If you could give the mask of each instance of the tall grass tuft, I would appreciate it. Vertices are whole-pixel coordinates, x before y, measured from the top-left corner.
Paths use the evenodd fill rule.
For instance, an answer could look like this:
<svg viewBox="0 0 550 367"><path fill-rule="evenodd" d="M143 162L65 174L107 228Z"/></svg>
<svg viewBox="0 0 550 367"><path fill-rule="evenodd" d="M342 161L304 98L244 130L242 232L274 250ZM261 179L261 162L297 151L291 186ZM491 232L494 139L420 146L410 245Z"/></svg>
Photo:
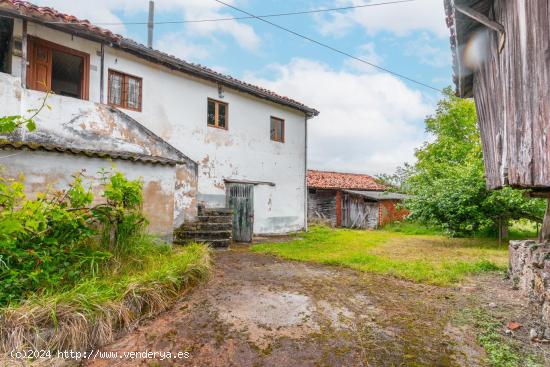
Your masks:
<svg viewBox="0 0 550 367"><path fill-rule="evenodd" d="M207 277L210 269L210 253L207 247L199 244L191 244L183 248L173 249L166 245L157 245L151 236L141 235L125 254L117 259L118 265L109 272L104 271L100 276L84 280L68 291L32 297L17 306L5 307L0 314L0 352L5 353L15 349L20 350L31 348L35 350L48 349L53 351L70 349L83 351L112 342L118 333L129 329L140 320L157 314L169 308L184 291Z"/></svg>

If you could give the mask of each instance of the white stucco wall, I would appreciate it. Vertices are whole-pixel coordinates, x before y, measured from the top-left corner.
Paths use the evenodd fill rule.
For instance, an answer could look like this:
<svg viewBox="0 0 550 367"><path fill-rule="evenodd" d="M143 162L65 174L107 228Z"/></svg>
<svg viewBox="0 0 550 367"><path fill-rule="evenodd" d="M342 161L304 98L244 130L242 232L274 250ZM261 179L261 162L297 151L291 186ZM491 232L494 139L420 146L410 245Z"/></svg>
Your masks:
<svg viewBox="0 0 550 367"><path fill-rule="evenodd" d="M31 142L33 146L39 145L50 146L59 146L80 151L100 151L108 155L109 153L129 155L133 157L161 157L170 159L180 163L171 166L172 176L155 177L155 169L145 178L149 180L162 180L148 191L144 191L145 198L152 203L159 200L158 192L168 193L169 200L165 203L171 205L171 213L167 214L164 207L156 214L170 221L161 221L166 224L165 232L169 232L173 227L177 227L184 222L195 219L197 210L196 194L197 190L197 164L189 159L126 115L104 105L63 96L50 95L46 101L50 108L43 109L35 119L37 130L29 132L25 129L20 129L9 138L13 142ZM0 73L0 116L16 115L29 116L28 110L38 108L43 102L46 93L21 88L20 78ZM0 160L0 165L14 164L10 161ZM45 166L60 164L52 157L52 162ZM111 165L106 161L106 168ZM142 172L147 175L147 169ZM165 190L170 185L170 191Z"/></svg>
<svg viewBox="0 0 550 367"><path fill-rule="evenodd" d="M169 240L172 236L172 229L174 198L174 184L176 172L175 167L119 160L111 160L100 158L92 158L87 156L53 152L21 150L0 150L0 162L3 169L2 173L3 177L18 179L22 173L27 195L32 197L38 193L43 193L66 189L73 180L73 175L83 170L84 184L87 188L90 184L93 189L96 203L102 202L101 194L103 190L98 173L102 169L109 170L114 162L117 170L125 174L127 178L133 180L138 179L142 180L144 193L143 211L149 222L148 230L152 233Z"/></svg>
<svg viewBox="0 0 550 367"><path fill-rule="evenodd" d="M105 100L107 96L108 69L113 69L143 78L142 112L124 111L177 148L199 164L198 201L216 207L225 205L225 179L274 182L275 186L255 185L254 197L255 215L254 232L259 234L288 232L305 228L305 118L304 113L224 87L223 99L219 97L217 84L195 78L146 61L119 50L106 47L105 64ZM100 69L99 44L75 37L34 24L29 24L27 33L90 54L90 101L99 102ZM209 97L229 103L228 131L207 126L207 101ZM285 119L285 142L281 143L270 140L270 116ZM15 57L13 73L17 73L19 61ZM16 21L15 34L20 34L20 22Z"/></svg>

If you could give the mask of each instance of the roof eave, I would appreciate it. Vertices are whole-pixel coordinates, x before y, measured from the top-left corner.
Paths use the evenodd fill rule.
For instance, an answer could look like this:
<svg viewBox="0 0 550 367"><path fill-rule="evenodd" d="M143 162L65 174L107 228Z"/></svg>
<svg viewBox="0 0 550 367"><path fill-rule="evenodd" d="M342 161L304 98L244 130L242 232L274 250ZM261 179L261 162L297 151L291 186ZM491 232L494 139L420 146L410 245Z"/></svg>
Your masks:
<svg viewBox="0 0 550 367"><path fill-rule="evenodd" d="M244 92L257 97L303 112L307 118L312 118L319 115L319 111L292 100L283 98L268 92L262 92L260 88L255 88L251 86L247 86L244 82L239 82L231 78L197 66L163 53L159 51L145 46L115 34L101 34L91 31L85 26L78 23L65 23L45 20L44 15L40 16L35 16L21 9L17 9L4 5L5 3L0 2L0 16L2 15L34 22L59 31L70 33L82 38L101 43L105 43L114 48L117 48L153 62L161 64L169 68L177 70L215 83L219 83L227 87Z"/></svg>

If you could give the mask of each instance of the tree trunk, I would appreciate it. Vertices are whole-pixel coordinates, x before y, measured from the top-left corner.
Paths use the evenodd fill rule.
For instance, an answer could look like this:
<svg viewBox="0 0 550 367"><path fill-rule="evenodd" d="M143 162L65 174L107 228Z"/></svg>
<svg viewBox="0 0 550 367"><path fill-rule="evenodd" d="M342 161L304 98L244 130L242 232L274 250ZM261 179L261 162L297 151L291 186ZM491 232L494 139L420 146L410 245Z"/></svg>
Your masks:
<svg viewBox="0 0 550 367"><path fill-rule="evenodd" d="M501 220L499 227L499 237L502 239L508 239L509 235L509 225L508 220Z"/></svg>
<svg viewBox="0 0 550 367"><path fill-rule="evenodd" d="M550 199L547 199L547 206L544 218L540 232L539 237L539 242L544 242L542 241L550 240Z"/></svg>

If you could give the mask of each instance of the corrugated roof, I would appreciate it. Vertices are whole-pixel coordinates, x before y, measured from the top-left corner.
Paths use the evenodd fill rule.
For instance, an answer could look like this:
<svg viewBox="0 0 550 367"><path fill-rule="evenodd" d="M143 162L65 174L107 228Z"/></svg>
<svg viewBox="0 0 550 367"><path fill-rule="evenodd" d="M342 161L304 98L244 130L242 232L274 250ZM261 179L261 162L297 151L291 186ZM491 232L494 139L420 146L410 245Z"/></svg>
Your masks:
<svg viewBox="0 0 550 367"><path fill-rule="evenodd" d="M25 1L17 0L0 0L0 12L5 14L30 20L58 29L71 32L83 37L108 42L111 46L116 47L153 62L161 64L173 69L224 85L255 96L264 99L302 111L309 117L317 116L320 112L293 99L263 88L215 71L202 65L190 63L163 52L155 50L103 28L95 26L87 20L82 20L48 7L41 7Z"/></svg>
<svg viewBox="0 0 550 367"><path fill-rule="evenodd" d="M409 198L411 196L404 194L392 192L368 191L346 190L342 191L354 195L363 197L372 200L376 201L385 200L404 200Z"/></svg>
<svg viewBox="0 0 550 367"><path fill-rule="evenodd" d="M365 174L344 173L338 172L308 170L307 175L307 179L308 187L322 189L349 189L382 191L386 189L385 185L378 184L373 177Z"/></svg>
<svg viewBox="0 0 550 367"><path fill-rule="evenodd" d="M75 154L76 155L83 155L88 157L105 158L128 160L136 162L167 165L172 165L183 164L186 162L163 157L154 156L137 153L127 152L119 152L95 150L71 148L55 145L45 144L41 144L26 142L13 142L5 140L0 140L0 149L17 149L30 150L35 151L39 150L44 151Z"/></svg>

